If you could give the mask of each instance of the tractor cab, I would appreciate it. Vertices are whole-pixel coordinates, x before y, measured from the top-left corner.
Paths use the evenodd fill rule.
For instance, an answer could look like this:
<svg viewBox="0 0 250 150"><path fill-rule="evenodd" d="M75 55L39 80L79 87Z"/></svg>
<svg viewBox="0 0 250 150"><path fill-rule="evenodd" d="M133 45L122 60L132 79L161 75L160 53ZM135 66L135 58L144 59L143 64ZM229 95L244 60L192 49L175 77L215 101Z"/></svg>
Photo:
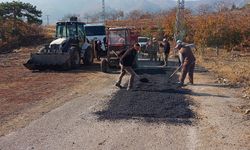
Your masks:
<svg viewBox="0 0 250 150"><path fill-rule="evenodd" d="M58 22L56 25L56 37L59 38L75 38L77 37L84 38L84 33L83 28L85 23L79 22Z"/></svg>
<svg viewBox="0 0 250 150"><path fill-rule="evenodd" d="M64 41L69 40L71 44L71 45L75 45L79 47L81 47L86 40L86 38L84 32L84 24L86 23L80 22L71 21L69 22L57 22L56 27L56 40L51 43L50 42L50 47L55 44L58 45L57 41L58 42L66 42Z"/></svg>
<svg viewBox="0 0 250 150"><path fill-rule="evenodd" d="M132 46L132 45L138 40L134 38L135 34L132 30L131 28L124 28L120 27L122 28L112 28L108 29L107 36L107 41L109 50L119 50L128 48Z"/></svg>
<svg viewBox="0 0 250 150"><path fill-rule="evenodd" d="M137 34L134 30L133 28L125 27L118 27L116 28L109 28L107 31L107 58L102 60L101 65L101 69L104 73L105 72L107 71L107 67L119 67L119 56L118 56L121 51L126 50L134 46L132 45L137 42L138 38Z"/></svg>

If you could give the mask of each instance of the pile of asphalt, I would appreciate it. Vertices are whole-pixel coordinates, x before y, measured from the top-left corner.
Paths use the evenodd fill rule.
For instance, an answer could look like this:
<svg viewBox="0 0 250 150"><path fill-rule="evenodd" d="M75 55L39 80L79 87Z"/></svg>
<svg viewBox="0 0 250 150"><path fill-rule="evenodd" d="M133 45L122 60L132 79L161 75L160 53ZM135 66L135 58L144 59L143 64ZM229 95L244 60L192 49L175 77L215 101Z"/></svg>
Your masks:
<svg viewBox="0 0 250 150"><path fill-rule="evenodd" d="M174 68L171 69L167 67L143 67L135 71L140 75L140 76L149 80L147 83L143 82L137 82L133 89L134 90L127 91L125 87L117 92L109 101L107 107L103 110L96 112L100 120L108 120L113 121L133 119L139 120L140 121L153 122L173 123L180 124L178 123L190 124L195 115L190 108L192 102L189 96L191 93L191 91L187 89L178 87L175 83L177 80L177 74L168 82L168 78L174 69Z"/></svg>

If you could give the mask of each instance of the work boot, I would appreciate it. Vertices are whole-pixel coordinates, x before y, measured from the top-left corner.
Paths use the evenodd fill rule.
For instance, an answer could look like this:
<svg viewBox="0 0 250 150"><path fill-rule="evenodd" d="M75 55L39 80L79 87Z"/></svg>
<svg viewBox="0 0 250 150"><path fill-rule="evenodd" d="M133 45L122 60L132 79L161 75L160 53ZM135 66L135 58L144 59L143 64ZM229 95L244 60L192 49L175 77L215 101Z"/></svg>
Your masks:
<svg viewBox="0 0 250 150"><path fill-rule="evenodd" d="M179 86L184 86L184 83L180 82L175 83Z"/></svg>

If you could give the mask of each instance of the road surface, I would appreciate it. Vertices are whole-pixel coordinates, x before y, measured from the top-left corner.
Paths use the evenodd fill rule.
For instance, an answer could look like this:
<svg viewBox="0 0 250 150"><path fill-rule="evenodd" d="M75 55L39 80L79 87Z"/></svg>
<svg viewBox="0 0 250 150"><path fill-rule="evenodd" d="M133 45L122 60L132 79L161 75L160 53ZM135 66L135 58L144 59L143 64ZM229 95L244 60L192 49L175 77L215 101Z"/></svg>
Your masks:
<svg viewBox="0 0 250 150"><path fill-rule="evenodd" d="M109 74L99 74L94 77L79 83L74 90L81 94L60 106L44 114L40 117L32 121L27 125L5 135L0 138L0 150L42 150L46 149L53 150L70 150L74 149L79 150L85 149L90 150L102 149L113 150L125 150L129 149L136 150L188 149L192 150L197 149L235 149L248 150L250 147L250 124L249 117L235 110L241 104L242 100L237 97L237 90L230 88L226 85L215 83L213 75L202 68L198 66L195 71L195 85L187 85L181 89L174 84L177 80L177 75L168 81L168 77L174 70L177 65L173 60L168 67L161 67L157 61L152 63L143 58L140 63L137 73L149 79L149 83L144 83L137 81L134 90L118 89L114 84L118 76L116 70ZM126 86L127 78L122 85ZM77 72L80 74L85 72ZM88 86L87 90L84 89Z"/></svg>

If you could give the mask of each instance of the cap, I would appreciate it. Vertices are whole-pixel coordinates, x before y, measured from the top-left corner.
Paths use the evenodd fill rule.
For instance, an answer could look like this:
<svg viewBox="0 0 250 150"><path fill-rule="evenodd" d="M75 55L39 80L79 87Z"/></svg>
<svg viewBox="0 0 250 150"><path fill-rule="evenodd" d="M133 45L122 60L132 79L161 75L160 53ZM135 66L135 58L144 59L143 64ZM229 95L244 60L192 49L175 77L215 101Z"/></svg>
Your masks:
<svg viewBox="0 0 250 150"><path fill-rule="evenodd" d="M176 49L181 45L182 45L183 42L181 40L177 40L175 48Z"/></svg>
<svg viewBox="0 0 250 150"><path fill-rule="evenodd" d="M182 41L181 40L177 40L176 44L177 43L178 44L182 44Z"/></svg>

